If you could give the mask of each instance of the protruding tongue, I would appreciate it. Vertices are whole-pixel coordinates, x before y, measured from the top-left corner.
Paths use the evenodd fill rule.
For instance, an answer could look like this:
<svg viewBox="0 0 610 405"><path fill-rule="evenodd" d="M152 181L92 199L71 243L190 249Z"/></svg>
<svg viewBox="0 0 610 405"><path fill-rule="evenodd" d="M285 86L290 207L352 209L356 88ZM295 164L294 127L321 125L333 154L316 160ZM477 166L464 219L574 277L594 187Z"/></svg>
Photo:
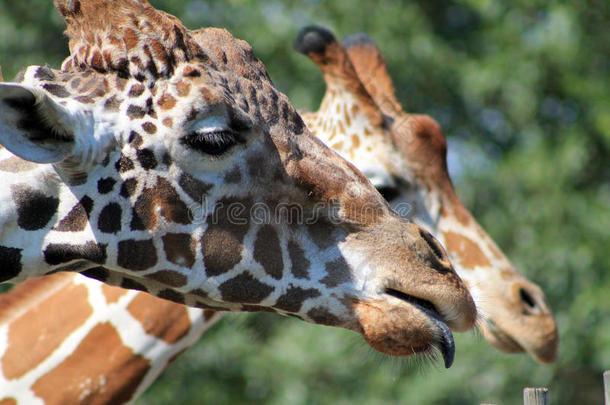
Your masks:
<svg viewBox="0 0 610 405"><path fill-rule="evenodd" d="M453 336L451 331L446 323L437 319L433 319L441 331L442 335L441 334L440 350L443 356L445 365L446 368L450 368L453 363L455 355L455 345Z"/></svg>
<svg viewBox="0 0 610 405"><path fill-rule="evenodd" d="M453 336L451 331L448 326L441 318L439 314L426 308L420 307L432 320L441 332L440 341L440 345L439 349L443 355L445 366L446 368L450 368L453 363L455 355L455 345Z"/></svg>

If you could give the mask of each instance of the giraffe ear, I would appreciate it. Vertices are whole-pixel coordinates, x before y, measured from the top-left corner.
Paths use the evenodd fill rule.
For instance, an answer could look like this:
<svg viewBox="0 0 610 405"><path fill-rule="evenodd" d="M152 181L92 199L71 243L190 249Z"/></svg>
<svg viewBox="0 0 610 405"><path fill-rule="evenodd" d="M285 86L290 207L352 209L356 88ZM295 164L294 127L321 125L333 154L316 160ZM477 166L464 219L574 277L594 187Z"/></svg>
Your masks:
<svg viewBox="0 0 610 405"><path fill-rule="evenodd" d="M19 157L26 160L39 163L53 163L61 161L72 154L75 144L74 130L76 119L73 113L53 100L46 91L14 83L0 83L0 144Z"/></svg>

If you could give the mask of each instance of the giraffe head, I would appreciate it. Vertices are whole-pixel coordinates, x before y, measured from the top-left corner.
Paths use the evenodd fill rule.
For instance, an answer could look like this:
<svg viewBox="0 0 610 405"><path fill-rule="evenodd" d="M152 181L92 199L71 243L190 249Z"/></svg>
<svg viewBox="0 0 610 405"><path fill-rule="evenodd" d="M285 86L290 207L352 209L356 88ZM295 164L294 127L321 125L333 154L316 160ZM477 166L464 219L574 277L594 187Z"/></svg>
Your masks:
<svg viewBox="0 0 610 405"><path fill-rule="evenodd" d="M58 271L77 271L114 285L148 291L154 295L192 306L231 311L274 311L317 323L347 328L361 333L374 348L389 354L406 355L440 348L449 366L454 351L450 328L461 331L472 327L476 316L473 301L436 240L428 232L396 215L359 171L312 135L286 97L274 88L264 68L248 44L217 28L189 31L175 18L154 9L145 0L55 0L55 4L66 21L71 53L60 71L34 65L24 70L17 83L0 84L0 141L6 149L1 152L0 171L4 185L0 197L0 280L9 282Z"/></svg>
<svg viewBox="0 0 610 405"><path fill-rule="evenodd" d="M319 112L304 115L305 120L313 131L332 147L350 160L366 174L396 210L427 229L442 241L459 274L469 286L481 315L480 325L486 339L498 349L509 352L527 351L538 361L548 363L554 361L557 355L558 337L555 321L542 290L519 273L461 203L451 183L446 164L447 143L438 124L428 116L405 114L395 96L394 89L383 58L372 39L366 33L347 37L341 45L331 33L323 27L309 27L302 30L296 41L296 48L306 54L321 68L328 87Z"/></svg>

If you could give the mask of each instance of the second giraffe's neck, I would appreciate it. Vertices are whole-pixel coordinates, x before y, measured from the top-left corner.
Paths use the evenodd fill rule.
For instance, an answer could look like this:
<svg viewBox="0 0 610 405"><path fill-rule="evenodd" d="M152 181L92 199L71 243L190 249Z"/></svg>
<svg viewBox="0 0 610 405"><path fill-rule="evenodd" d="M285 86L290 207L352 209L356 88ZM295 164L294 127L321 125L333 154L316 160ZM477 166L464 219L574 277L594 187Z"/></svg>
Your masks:
<svg viewBox="0 0 610 405"><path fill-rule="evenodd" d="M11 398L20 404L53 404L80 403L90 400L107 403L124 403L139 396L160 374L165 367L192 344L221 316L217 313L189 308L142 293L108 286L74 273L60 273L40 279L28 280L0 298L0 403ZM47 317L51 312L55 318L51 323Z"/></svg>

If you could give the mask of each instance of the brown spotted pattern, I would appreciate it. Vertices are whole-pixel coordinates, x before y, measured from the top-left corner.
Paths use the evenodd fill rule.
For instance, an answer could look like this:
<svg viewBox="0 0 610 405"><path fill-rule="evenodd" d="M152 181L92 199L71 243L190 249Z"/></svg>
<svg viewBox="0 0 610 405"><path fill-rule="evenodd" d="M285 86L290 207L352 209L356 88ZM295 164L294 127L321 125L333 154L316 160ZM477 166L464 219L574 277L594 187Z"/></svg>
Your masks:
<svg viewBox="0 0 610 405"><path fill-rule="evenodd" d="M346 264L344 259L341 257L334 261L326 263L325 267L327 275L320 281L328 287L330 288L335 287L345 282L350 281L349 275L345 272Z"/></svg>
<svg viewBox="0 0 610 405"><path fill-rule="evenodd" d="M8 333L8 345L0 361L3 375L9 379L17 379L35 367L51 354L52 350L67 337L71 331L83 324L92 313L92 308L87 303L87 291L84 286L68 285L58 294L51 295L48 299L44 300L35 308L12 321ZM72 306L74 302L85 303L78 306L78 312L70 312L70 316L63 316L65 306ZM48 322L48 314L54 314L55 322Z"/></svg>
<svg viewBox="0 0 610 405"><path fill-rule="evenodd" d="M116 303L123 296L129 291L114 287L105 284L103 285L102 286L102 291L106 300L106 303L109 304Z"/></svg>
<svg viewBox="0 0 610 405"><path fill-rule="evenodd" d="M171 262L177 265L190 268L195 262L195 258L194 243L189 234L185 234L167 233L162 237L164 249L167 259Z"/></svg>
<svg viewBox="0 0 610 405"><path fill-rule="evenodd" d="M444 232L445 246L449 253L458 259L460 263L466 270L470 269L472 270L478 267L487 267L491 266L491 262L481 249L478 243L460 234L453 232Z"/></svg>
<svg viewBox="0 0 610 405"><path fill-rule="evenodd" d="M82 231L87 225L90 218L90 214L94 204L93 200L89 196L84 196L72 209L59 223L54 229L61 232L69 232Z"/></svg>
<svg viewBox="0 0 610 405"><path fill-rule="evenodd" d="M143 325L147 333L157 337L171 344L181 339L189 328L190 321L185 307L177 305L167 301L159 301L147 294L139 294L128 307L128 311Z"/></svg>
<svg viewBox="0 0 610 405"><path fill-rule="evenodd" d="M252 204L250 200L236 200L228 199L219 201L216 209L214 213L208 220L208 226L201 240L201 250L204 257L204 262L207 276L212 276L224 273L232 269L235 265L241 261L241 252L243 248L243 240L250 226L250 219L248 215L248 211Z"/></svg>
<svg viewBox="0 0 610 405"><path fill-rule="evenodd" d="M130 239L128 240L123 240L118 243L117 263L122 267L130 270L137 271L146 270L154 266L157 262L156 248L152 239L138 240Z"/></svg>
<svg viewBox="0 0 610 405"><path fill-rule="evenodd" d="M288 244L288 250L291 263L291 271L293 275L297 278L307 279L309 277L308 270L310 266L310 261L306 258L305 253L299 244L292 240L290 240Z"/></svg>
<svg viewBox="0 0 610 405"><path fill-rule="evenodd" d="M151 364L146 360L134 355L132 351L121 344L120 337L110 324L100 324L94 328L69 357L57 367L34 383L32 389L37 396L49 403L65 403L74 399L91 404L122 403L129 400L145 375ZM93 361L89 363L84 363L80 360L84 355L89 356ZM106 342L101 346L99 342Z"/></svg>
<svg viewBox="0 0 610 405"><path fill-rule="evenodd" d="M203 313L142 293L138 294L122 289L101 284L94 280L66 272L39 279L29 280L0 297L0 329L11 331L8 335L23 334L20 339L0 349L0 378L0 400L6 403L27 403L28 395L20 377L32 382L31 393L48 405L62 405L68 403L122 403L141 392L163 369L189 346L218 318L214 313ZM93 306L88 300L101 294L104 299ZM68 344L69 336L74 347L61 347ZM53 318L57 318L55 323L47 322ZM46 298L40 299L43 291Z"/></svg>
<svg viewBox="0 0 610 405"><path fill-rule="evenodd" d="M259 303L269 296L269 295L274 289L273 287L258 280L248 272L244 272L239 275L225 282L218 287L222 295L222 299L229 302L248 303Z"/></svg>
<svg viewBox="0 0 610 405"><path fill-rule="evenodd" d="M321 293L315 289L305 289L298 287L290 287L285 294L279 297L275 305L276 308L282 310L289 312L295 313L299 311L302 305L307 299L314 298L318 297Z"/></svg>
<svg viewBox="0 0 610 405"><path fill-rule="evenodd" d="M130 226L132 230L152 230L159 224L159 217L163 217L166 221L183 224L189 224L191 220L191 215L186 205L179 196L174 188L168 181L163 178L159 177L155 185L149 188L145 188L140 194L134 205L131 217L131 222Z"/></svg>
<svg viewBox="0 0 610 405"><path fill-rule="evenodd" d="M275 229L269 225L264 225L259 229L255 239L254 248L254 259L263 266L264 270L272 277L279 280L283 277L283 271L284 265L282 257L282 251L279 238Z"/></svg>

